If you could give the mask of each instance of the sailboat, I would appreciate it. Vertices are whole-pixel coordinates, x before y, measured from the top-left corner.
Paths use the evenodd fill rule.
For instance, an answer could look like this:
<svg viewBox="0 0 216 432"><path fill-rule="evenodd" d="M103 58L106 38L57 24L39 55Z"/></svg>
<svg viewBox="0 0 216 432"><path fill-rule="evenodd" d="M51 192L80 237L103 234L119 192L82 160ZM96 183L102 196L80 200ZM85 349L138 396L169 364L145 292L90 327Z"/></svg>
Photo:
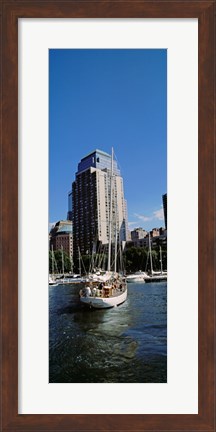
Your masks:
<svg viewBox="0 0 216 432"><path fill-rule="evenodd" d="M118 306L127 300L127 285L125 277L121 274L117 272L117 229L115 226L115 249L114 266L114 270L111 270L112 237L113 223L112 217L113 213L113 148L112 150L111 163L110 186L110 202L109 225L108 261L107 270L108 271L104 272L102 280L96 286L91 280L86 282L85 287L80 290L80 301L84 304L90 307L98 309L110 308Z"/></svg>
<svg viewBox="0 0 216 432"><path fill-rule="evenodd" d="M62 247L61 245L62 266L62 276L59 280L58 278L58 283L61 285L76 284L85 282L84 281L84 280L81 276L81 270L79 274L73 274L65 276L64 255L63 245Z"/></svg>
<svg viewBox="0 0 216 432"><path fill-rule="evenodd" d="M160 282L167 281L167 272L163 272L162 263L162 254L161 245L160 248L160 255L161 271L157 271L157 272L153 270L152 256L151 247L150 232L149 235L149 248L150 264L150 268L151 270L150 275L146 276L145 278L145 282L149 283L150 282Z"/></svg>
<svg viewBox="0 0 216 432"><path fill-rule="evenodd" d="M53 245L52 246L52 254L51 252L52 260L52 275L49 275L49 286L57 286L58 284L55 279L54 276L54 258L55 260L54 256Z"/></svg>

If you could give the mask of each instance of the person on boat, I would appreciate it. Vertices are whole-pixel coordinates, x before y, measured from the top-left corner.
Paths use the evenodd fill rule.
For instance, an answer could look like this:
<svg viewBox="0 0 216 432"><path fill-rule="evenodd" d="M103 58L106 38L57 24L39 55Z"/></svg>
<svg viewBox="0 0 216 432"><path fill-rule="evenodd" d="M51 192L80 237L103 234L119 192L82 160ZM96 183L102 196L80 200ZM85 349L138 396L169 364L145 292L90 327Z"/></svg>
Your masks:
<svg viewBox="0 0 216 432"><path fill-rule="evenodd" d="M85 289L85 296L88 297L92 295L91 289L88 285Z"/></svg>
<svg viewBox="0 0 216 432"><path fill-rule="evenodd" d="M97 291L96 287L93 287L92 290L92 296L96 296L96 291Z"/></svg>

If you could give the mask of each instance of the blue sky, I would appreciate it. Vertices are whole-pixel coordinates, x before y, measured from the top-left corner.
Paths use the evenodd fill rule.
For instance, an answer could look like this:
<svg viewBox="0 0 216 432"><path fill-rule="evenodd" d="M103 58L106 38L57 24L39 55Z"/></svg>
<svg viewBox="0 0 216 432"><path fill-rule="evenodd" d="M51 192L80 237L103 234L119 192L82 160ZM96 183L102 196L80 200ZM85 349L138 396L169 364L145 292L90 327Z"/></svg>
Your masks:
<svg viewBox="0 0 216 432"><path fill-rule="evenodd" d="M52 49L49 53L49 219L50 223L66 218L68 204L67 195L77 170L78 162L86 155L97 148L110 154L113 146L124 181L124 193L127 201L129 228L142 227L148 230L154 227L164 226L164 222L162 206L162 195L167 191L167 50L88 49L64 50L60 49L56 50Z"/></svg>

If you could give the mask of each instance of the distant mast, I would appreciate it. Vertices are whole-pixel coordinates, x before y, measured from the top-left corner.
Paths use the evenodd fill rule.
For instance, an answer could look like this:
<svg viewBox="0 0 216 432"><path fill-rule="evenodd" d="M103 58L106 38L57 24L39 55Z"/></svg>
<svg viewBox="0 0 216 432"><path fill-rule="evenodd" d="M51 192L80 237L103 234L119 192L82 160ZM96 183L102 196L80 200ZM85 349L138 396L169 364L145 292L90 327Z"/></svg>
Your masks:
<svg viewBox="0 0 216 432"><path fill-rule="evenodd" d="M63 245L61 245L61 249L62 261L62 268L63 278L64 276L64 256L63 249Z"/></svg>
<svg viewBox="0 0 216 432"><path fill-rule="evenodd" d="M81 275L81 256L80 249L78 246L78 248L79 256L78 254L79 260L79 275Z"/></svg>
<svg viewBox="0 0 216 432"><path fill-rule="evenodd" d="M54 278L54 257L53 244L51 247L52 253L51 251L52 263L52 275Z"/></svg>
<svg viewBox="0 0 216 432"><path fill-rule="evenodd" d="M110 271L111 263L111 253L112 235L112 191L113 173L113 149L112 147L111 165L110 185L110 206L109 223L109 236L108 253L108 271Z"/></svg>
<svg viewBox="0 0 216 432"><path fill-rule="evenodd" d="M114 258L115 256L114 263L114 271L116 274L117 268L117 244L118 240L117 229L117 210L116 212L116 217L115 232L115 249Z"/></svg>
<svg viewBox="0 0 216 432"><path fill-rule="evenodd" d="M151 275L153 275L153 268L152 259L151 244L150 235L150 231L149 233L149 251L150 261Z"/></svg>
<svg viewBox="0 0 216 432"><path fill-rule="evenodd" d="M161 274L163 274L163 270L162 259L162 251L161 246L159 246L160 252L160 260L161 270Z"/></svg>

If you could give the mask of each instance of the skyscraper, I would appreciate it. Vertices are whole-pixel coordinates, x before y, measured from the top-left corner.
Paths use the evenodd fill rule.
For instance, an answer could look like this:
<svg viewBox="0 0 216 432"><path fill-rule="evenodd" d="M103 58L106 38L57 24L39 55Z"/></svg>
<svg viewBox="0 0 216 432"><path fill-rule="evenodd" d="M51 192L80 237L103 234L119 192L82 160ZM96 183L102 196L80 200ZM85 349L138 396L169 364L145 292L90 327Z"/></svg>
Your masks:
<svg viewBox="0 0 216 432"><path fill-rule="evenodd" d="M74 242L74 255L77 257L79 249L81 254L91 254L93 248L96 244L107 245L109 238L110 199L111 157L112 156L100 150L96 150L82 158L79 162L75 180L72 184L72 211ZM112 228L113 236L112 241L114 242L116 237L118 242L126 241L128 232L126 202L124 198L123 181L116 161L113 161L112 194Z"/></svg>
<svg viewBox="0 0 216 432"><path fill-rule="evenodd" d="M163 206L164 214L165 224L166 230L167 228L167 193L163 195L162 194Z"/></svg>
<svg viewBox="0 0 216 432"><path fill-rule="evenodd" d="M67 220L73 221L72 220L72 192L71 190L68 194L68 205Z"/></svg>

